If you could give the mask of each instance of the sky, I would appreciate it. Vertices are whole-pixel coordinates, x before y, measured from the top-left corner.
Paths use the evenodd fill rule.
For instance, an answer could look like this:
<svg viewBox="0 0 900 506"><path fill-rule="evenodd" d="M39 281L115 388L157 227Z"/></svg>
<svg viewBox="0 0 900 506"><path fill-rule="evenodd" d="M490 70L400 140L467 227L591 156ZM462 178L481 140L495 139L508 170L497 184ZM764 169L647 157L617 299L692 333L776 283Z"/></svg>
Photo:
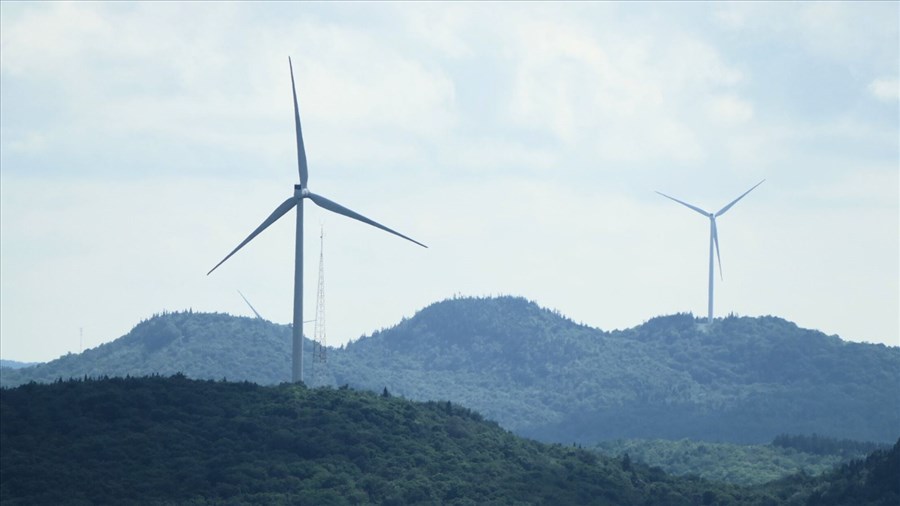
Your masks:
<svg viewBox="0 0 900 506"><path fill-rule="evenodd" d="M112 341L157 312L187 310L253 315L236 291L241 290L264 318L284 324L292 319L294 215L284 217L210 275L205 274L292 193L298 180L288 57L292 56L309 170L310 189L430 246L427 250L374 228L305 204L305 315L315 314L320 227L324 228L326 340L335 346L394 325L432 303L456 296L517 295L604 331L632 327L659 315L686 312L706 316L709 220L654 193L662 192L714 212L760 181L766 181L718 219L723 279L716 279L715 315L774 315L852 341L900 345L900 16L898 3L75 3L1 2L0 7L0 358L40 362Z"/></svg>

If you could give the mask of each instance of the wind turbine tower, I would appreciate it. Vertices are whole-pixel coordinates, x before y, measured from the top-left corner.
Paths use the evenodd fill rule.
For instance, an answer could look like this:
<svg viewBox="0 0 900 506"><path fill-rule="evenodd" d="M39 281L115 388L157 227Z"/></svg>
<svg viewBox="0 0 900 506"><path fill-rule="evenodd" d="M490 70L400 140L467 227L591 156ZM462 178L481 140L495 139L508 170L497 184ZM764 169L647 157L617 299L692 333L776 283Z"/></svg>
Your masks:
<svg viewBox="0 0 900 506"><path fill-rule="evenodd" d="M295 238L294 293L292 337L292 382L299 382L303 381L303 334L302 330L303 318L303 206L304 200L308 199L320 207L338 214L357 220L408 240L423 247L427 246L347 208L329 199L311 192L308 187L308 172L306 155L302 134L296 90L290 57L289 64L291 74L299 179L300 183L293 186L293 194L282 203L245 239L221 261L206 274L210 274L255 237L291 210L296 209L297 213Z"/></svg>
<svg viewBox="0 0 900 506"><path fill-rule="evenodd" d="M716 218L724 214L741 199L766 180L762 180L721 209L715 213L708 212L700 208L657 191L658 194L685 206L710 219L709 265L708 290L708 323L713 323L713 305L714 283L714 258L713 260L714 249L719 265L720 279L723 279L717 232Z"/></svg>

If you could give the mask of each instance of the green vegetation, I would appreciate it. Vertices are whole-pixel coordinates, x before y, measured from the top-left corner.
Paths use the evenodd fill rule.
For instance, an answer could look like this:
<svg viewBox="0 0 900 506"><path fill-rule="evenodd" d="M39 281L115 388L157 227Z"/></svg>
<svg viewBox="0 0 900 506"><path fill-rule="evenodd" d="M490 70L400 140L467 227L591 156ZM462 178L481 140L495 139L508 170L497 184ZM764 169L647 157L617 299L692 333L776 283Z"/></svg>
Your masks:
<svg viewBox="0 0 900 506"><path fill-rule="evenodd" d="M329 352L327 365L315 364L315 372L307 378L310 385L345 385L381 393L385 386L391 393L416 400L445 399L476 410L514 432L545 441L594 445L597 441L638 438L689 439L764 444L779 434L820 434L828 437L889 443L897 439L900 425L900 348L846 342L774 317L726 317L708 325L688 314L658 317L629 330L606 332L579 324L519 297L453 299L436 303L396 325ZM255 319L187 312L159 315L136 326L126 337L91 350L34 367L0 372L0 385L11 386L31 381L49 382L61 378L183 373L191 378L245 380L265 385L289 381L290 328Z"/></svg>
<svg viewBox="0 0 900 506"><path fill-rule="evenodd" d="M798 490L754 490L667 476L660 471L575 448L544 444L519 438L471 411L448 402L414 403L384 391L379 394L332 388L307 389L301 385L259 386L254 384L191 380L179 376L62 381L44 385L34 383L0 391L0 501L4 504L408 504L717 504L776 504L798 494Z"/></svg>
<svg viewBox="0 0 900 506"><path fill-rule="evenodd" d="M140 376L154 374L171 375L181 372L193 378L245 380L261 384L275 384L289 380L290 362L290 328L259 319L239 317L218 313L175 312L157 315L136 325L128 334L116 340L85 351L80 354L68 354L54 361L16 370L2 369L0 379L1 386L13 386L33 381L46 383L60 379L108 376Z"/></svg>
<svg viewBox="0 0 900 506"><path fill-rule="evenodd" d="M863 457L879 448L878 444L835 440L831 438L779 435L771 445L743 445L684 440L675 441L663 440L619 440L600 443L594 448L605 455L622 457L627 454L631 460L651 466L657 466L669 473L677 475L697 475L705 479L746 485L767 483L797 473L817 475L830 471L840 464ZM794 443L790 447L785 443Z"/></svg>
<svg viewBox="0 0 900 506"><path fill-rule="evenodd" d="M326 388L308 389L300 385L260 386L256 384L190 380L181 375L172 377L121 378L61 381L0 390L0 501L4 504L319 504L439 504L770 505L895 505L900 497L900 440L891 450L880 450L817 479L801 473L763 486L747 487L710 482L694 477L676 478L625 457L613 458L572 447L545 444L517 437L468 409L446 402L416 403L390 394Z"/></svg>
<svg viewBox="0 0 900 506"><path fill-rule="evenodd" d="M857 458L861 455L873 452L883 446L872 442L864 442L849 440L840 440L821 436L814 434L810 436L781 434L773 440L772 445L776 447L795 450L816 455L834 455L846 458L852 457Z"/></svg>
<svg viewBox="0 0 900 506"><path fill-rule="evenodd" d="M864 459L855 460L826 475L815 484L807 498L807 505L824 506L840 506L844 505L867 506L895 506L900 503L900 443L899 439L893 448L874 452Z"/></svg>
<svg viewBox="0 0 900 506"><path fill-rule="evenodd" d="M833 437L889 442L900 436L900 399L895 390L900 381L900 348L851 343L772 317L748 318L728 317L707 325L687 314L655 318L633 329L608 333L581 325L523 299L503 297L483 299L456 299L434 304L396 326L351 343L330 362L331 382L374 390L386 385L392 391L414 399L447 398L473 408L515 432L542 440L588 444L619 438L649 438L715 440L744 443L766 443L780 433L821 434Z"/></svg>

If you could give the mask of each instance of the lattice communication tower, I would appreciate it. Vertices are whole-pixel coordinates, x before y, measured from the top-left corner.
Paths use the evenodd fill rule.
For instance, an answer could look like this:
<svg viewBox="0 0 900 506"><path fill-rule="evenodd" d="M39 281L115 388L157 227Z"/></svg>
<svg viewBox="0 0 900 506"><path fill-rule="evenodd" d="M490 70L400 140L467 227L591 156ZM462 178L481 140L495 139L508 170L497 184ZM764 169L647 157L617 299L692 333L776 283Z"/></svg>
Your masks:
<svg viewBox="0 0 900 506"><path fill-rule="evenodd" d="M324 227L320 231L320 251L318 281L316 309L316 315L314 327L313 360L320 363L326 362L326 343L325 320L325 294L324 271Z"/></svg>

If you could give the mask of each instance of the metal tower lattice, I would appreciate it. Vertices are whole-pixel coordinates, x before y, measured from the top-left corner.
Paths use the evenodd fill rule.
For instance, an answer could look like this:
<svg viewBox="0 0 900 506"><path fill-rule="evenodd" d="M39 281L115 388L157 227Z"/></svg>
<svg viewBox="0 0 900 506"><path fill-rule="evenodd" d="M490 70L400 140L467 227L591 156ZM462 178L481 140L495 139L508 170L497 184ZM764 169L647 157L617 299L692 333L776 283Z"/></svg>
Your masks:
<svg viewBox="0 0 900 506"><path fill-rule="evenodd" d="M320 232L320 251L318 281L315 324L314 331L313 356L313 361L322 363L326 362L326 343L325 320L325 293L324 270L324 227Z"/></svg>

